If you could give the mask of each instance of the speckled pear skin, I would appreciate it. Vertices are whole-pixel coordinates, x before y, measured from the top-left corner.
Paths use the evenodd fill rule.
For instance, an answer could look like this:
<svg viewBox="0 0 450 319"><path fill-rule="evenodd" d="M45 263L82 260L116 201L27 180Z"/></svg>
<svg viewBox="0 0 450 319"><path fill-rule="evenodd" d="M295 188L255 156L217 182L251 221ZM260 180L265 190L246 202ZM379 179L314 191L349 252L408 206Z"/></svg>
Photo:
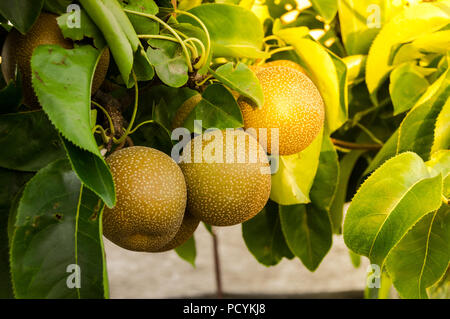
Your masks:
<svg viewBox="0 0 450 319"><path fill-rule="evenodd" d="M181 159L180 166L185 176L188 192L188 198L187 211L202 221L214 226L229 226L242 223L252 218L262 210L269 199L271 187L271 177L268 159L264 150L251 135L241 130L231 131L222 130L224 151L221 163L214 162L210 163L203 161L202 163L186 162L187 153L183 152ZM192 158L195 158L195 153L199 153L199 148L195 148L195 140L200 141L204 151L210 142L200 135L190 141L186 148L191 150ZM228 134L232 134L234 139L234 149L225 147ZM237 154L240 149L245 152L245 160L240 163L237 160ZM249 158L252 151L257 153L256 162L250 163ZM248 145L251 139L256 147L251 149ZM232 159L230 163L225 162L227 158ZM212 133L205 133L206 137Z"/></svg>
<svg viewBox="0 0 450 319"><path fill-rule="evenodd" d="M202 99L202 98L201 94L196 94L185 101L177 111L174 117L172 124L172 129L177 129L175 128L183 127L184 122L191 112L195 107Z"/></svg>
<svg viewBox="0 0 450 319"><path fill-rule="evenodd" d="M188 212L185 213L182 224L179 230L175 236L170 242L160 249L159 248L158 252L164 252L176 248L180 246L190 239L196 230L200 222L200 220Z"/></svg>
<svg viewBox="0 0 450 319"><path fill-rule="evenodd" d="M248 67L255 72L257 72L265 68L277 66L280 66L289 67L307 75L307 73L303 67L302 67L298 64L292 61L288 60L275 60L263 64L261 65L253 65Z"/></svg>
<svg viewBox="0 0 450 319"><path fill-rule="evenodd" d="M186 206L187 192L185 181L181 169L169 156L153 148L138 146L120 149L107 158L114 180L117 197L117 204L113 209L105 208L103 215L103 235L114 243L128 250L150 252L156 252L167 244L175 237L182 223Z"/></svg>
<svg viewBox="0 0 450 319"><path fill-rule="evenodd" d="M298 153L308 147L318 134L323 126L324 120L324 104L321 96L318 90L312 81L303 73L290 67L282 66L272 66L256 69L255 73L259 80L263 90L265 102L263 106L259 108L255 108L249 104L244 99L238 100L243 116L245 128L254 128L258 132L259 128L267 128L267 150L270 154L272 148L271 141L271 128L279 128L279 155L290 155Z"/></svg>

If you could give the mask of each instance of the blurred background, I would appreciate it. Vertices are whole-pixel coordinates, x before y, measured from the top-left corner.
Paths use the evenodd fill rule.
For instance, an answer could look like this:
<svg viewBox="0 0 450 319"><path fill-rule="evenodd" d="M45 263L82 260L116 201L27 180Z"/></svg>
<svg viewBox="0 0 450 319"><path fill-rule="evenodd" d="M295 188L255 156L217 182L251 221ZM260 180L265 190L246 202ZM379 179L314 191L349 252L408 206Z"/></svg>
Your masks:
<svg viewBox="0 0 450 319"><path fill-rule="evenodd" d="M258 263L248 250L242 237L241 226L215 228L221 268L221 275L224 297L297 298L362 298L366 279L367 259L363 258L359 268L355 269L341 236L334 236L331 250L317 270L313 273L309 272L301 263L299 259L290 260L284 259L275 267L266 267ZM105 238L105 246L110 285L111 298L205 298L217 296L212 236L201 223L195 234L197 249L196 268L183 260L173 251L162 253L140 253L128 251L117 246Z"/></svg>

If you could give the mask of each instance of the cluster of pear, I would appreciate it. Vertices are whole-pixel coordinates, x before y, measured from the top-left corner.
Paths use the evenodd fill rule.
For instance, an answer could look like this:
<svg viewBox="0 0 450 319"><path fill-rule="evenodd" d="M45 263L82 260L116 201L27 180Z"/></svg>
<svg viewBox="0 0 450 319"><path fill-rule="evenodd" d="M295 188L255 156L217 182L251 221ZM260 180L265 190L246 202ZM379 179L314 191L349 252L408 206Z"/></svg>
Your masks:
<svg viewBox="0 0 450 319"><path fill-rule="evenodd" d="M267 155L272 149L271 128L279 129L277 155L288 155L300 152L312 142L323 126L324 116L323 102L317 89L301 67L294 62L281 60L250 67L259 79L264 95L264 105L257 109L234 92L243 116L245 129L253 128L250 134L242 130L221 130L223 152L212 162L203 158L203 152L208 146L208 141L217 137L211 132L197 136L187 144L179 165L163 152L147 147L128 147L115 152L107 158L116 187L117 205L113 208L106 208L103 215L103 230L106 237L121 247L136 251L158 252L172 249L182 244L192 236L200 221L216 226L230 226L245 222L253 217L262 210L269 198L271 189L270 165ZM27 34L23 35L14 30L9 33L3 46L1 67L4 79L8 82L16 78L16 71L20 72L25 104L34 109L40 108L32 83L31 56L38 45L55 44L67 49L75 47L73 41L64 38L54 14L42 13ZM105 78L108 69L110 57L107 48L99 60L92 84L92 93L98 90ZM196 95L181 106L172 123L174 128L182 125L189 114L201 99L201 95ZM260 128L267 128L268 137L263 144L258 134ZM200 162L187 160L187 152L194 158L200 157ZM246 159L239 162L238 157ZM227 144L231 138L232 145ZM249 159L256 158L256 162Z"/></svg>
<svg viewBox="0 0 450 319"><path fill-rule="evenodd" d="M214 226L229 226L242 223L252 218L262 210L269 199L271 188L270 164L267 155L271 143L269 134L264 148L259 141L259 136L252 135L243 130L216 130L194 137L185 147L178 164L169 156L155 149L139 146L125 148L115 152L107 158L116 185L117 205L113 208L106 208L103 215L103 230L106 237L121 247L135 251L158 252L170 250L186 242L192 235L201 221ZM321 130L324 120L324 106L319 92L300 66L290 61L276 61L252 68L258 78L263 90L265 102L259 109L252 106L244 99L237 98L244 120L244 128L279 128L278 155L288 155L300 152L310 144ZM173 128L180 126L202 97L196 95L181 106L172 123ZM219 135L222 139L217 145L223 145L222 151L213 155L214 160L205 158L206 151Z"/></svg>

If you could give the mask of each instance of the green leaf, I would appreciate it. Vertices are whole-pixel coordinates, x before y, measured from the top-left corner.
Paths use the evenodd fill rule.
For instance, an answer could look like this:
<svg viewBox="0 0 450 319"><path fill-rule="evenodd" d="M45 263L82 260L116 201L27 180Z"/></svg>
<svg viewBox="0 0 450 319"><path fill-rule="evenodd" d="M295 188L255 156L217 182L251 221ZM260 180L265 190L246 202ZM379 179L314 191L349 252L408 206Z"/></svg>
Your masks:
<svg viewBox="0 0 450 319"><path fill-rule="evenodd" d="M424 53L433 53L446 54L450 45L450 30L445 30L441 31L438 31L431 34L423 35L415 40L410 44L417 50Z"/></svg>
<svg viewBox="0 0 450 319"><path fill-rule="evenodd" d="M146 52L144 48L140 43L139 47L134 56L134 62L133 69L136 75L138 81L148 81L152 79L153 79L155 72L150 62Z"/></svg>
<svg viewBox="0 0 450 319"><path fill-rule="evenodd" d="M397 151L398 137L398 130L396 130L391 136L384 144L382 148L378 151L377 155L374 158L370 163L363 175L366 175L372 172L380 166L386 161L391 158L395 156Z"/></svg>
<svg viewBox="0 0 450 319"><path fill-rule="evenodd" d="M312 271L316 270L322 260L329 250L332 244L332 236L330 220L326 211L316 208L316 205L298 205L284 206L280 205L280 218L283 232L288 246L294 255L300 258L305 267Z"/></svg>
<svg viewBox="0 0 450 319"><path fill-rule="evenodd" d="M16 228L12 242L11 252L11 264L14 289L16 298L103 298L107 295L103 280L105 273L105 262L102 244L101 221L102 204L99 198L82 186L67 160L59 160L40 170L26 186L18 208L16 223ZM66 267L70 265L78 265L81 271L80 276L80 288L69 288L67 283L73 283L74 271Z"/></svg>
<svg viewBox="0 0 450 319"><path fill-rule="evenodd" d="M188 66L186 62L184 54L180 45L177 43L165 40L155 39L148 40L149 46L147 50L147 55L150 62L155 68L158 76L162 82L172 87L180 87L186 84L188 80Z"/></svg>
<svg viewBox="0 0 450 319"><path fill-rule="evenodd" d="M136 120L138 123L147 120L153 119L168 130L172 130L172 122L177 111L185 101L195 95L200 94L196 91L186 87L178 88L174 88L163 85L152 86L148 91L144 91L142 98L139 99L139 106Z"/></svg>
<svg viewBox="0 0 450 319"><path fill-rule="evenodd" d="M122 14L119 19L102 1L81 0L79 1L90 17L101 31L105 39L117 65L123 80L129 88L133 83L131 76L134 60L134 53L139 48L140 42L135 33L136 37L134 39L131 35L134 30L131 25L132 32L127 22L131 24L125 14L117 3ZM126 31L123 29L126 24L128 27ZM116 1L107 1L111 3Z"/></svg>
<svg viewBox="0 0 450 319"><path fill-rule="evenodd" d="M102 1L105 9L109 11L114 17L123 32L126 36L134 52L137 50L140 44L140 41L132 24L127 15L120 4L118 0L110 0L108 1Z"/></svg>
<svg viewBox="0 0 450 319"><path fill-rule="evenodd" d="M324 18L327 23L331 22L334 18L337 12L338 8L338 0L311 0L314 9L318 12L320 16Z"/></svg>
<svg viewBox="0 0 450 319"><path fill-rule="evenodd" d="M299 153L291 155L279 157L279 166L277 172L272 175L272 183L270 199L281 205L290 205L308 203L310 202L309 194L318 168L322 142L323 130L306 149Z"/></svg>
<svg viewBox="0 0 450 319"><path fill-rule="evenodd" d="M441 150L450 149L450 98L446 102L437 118L435 125L434 140L431 151L431 153L438 152L436 151Z"/></svg>
<svg viewBox="0 0 450 319"><path fill-rule="evenodd" d="M450 173L450 150L441 150L432 154L430 160L426 162L426 164L430 169L433 175L434 174L442 174L443 178L446 183L448 176ZM447 195L444 187L444 196L448 196ZM450 182L450 179L448 179L448 182Z"/></svg>
<svg viewBox="0 0 450 319"><path fill-rule="evenodd" d="M386 24L374 40L369 52L366 69L366 80L369 91L374 97L377 90L385 80L392 69L390 62L392 58L392 52L399 44L408 42L425 35L430 34L440 29L450 23L450 16L448 10L445 10L445 6L439 5L439 3L420 3L404 10L399 14L393 20Z"/></svg>
<svg viewBox="0 0 450 319"><path fill-rule="evenodd" d="M360 0L356 1L348 0L338 0L338 5L340 28L344 45L349 55L364 54L365 56L368 52L373 40L380 31L380 27L384 24L388 12L385 0ZM379 25L377 25L376 21L379 17Z"/></svg>
<svg viewBox="0 0 450 319"><path fill-rule="evenodd" d="M205 228L208 232L209 234L210 232L210 235L214 236L213 229L212 231L212 226L204 222L202 222Z"/></svg>
<svg viewBox="0 0 450 319"><path fill-rule="evenodd" d="M0 99L1 103L0 108L0 114L14 113L18 111L22 98L22 90L20 82L15 83L14 81L10 81L7 86L0 90Z"/></svg>
<svg viewBox="0 0 450 319"><path fill-rule="evenodd" d="M91 131L90 118L90 93L91 81L97 59L99 55L99 51L90 46L84 46L71 50L67 50L55 45L39 46L34 52L31 63L33 72L32 82L40 103L50 119L63 136L78 146L95 154L99 154L97 144Z"/></svg>
<svg viewBox="0 0 450 319"><path fill-rule="evenodd" d="M78 41L83 40L85 37L92 38L96 47L96 48L100 49L104 48L106 44L105 39L100 31L84 10L80 10L80 27L74 27L69 23L69 19L73 17L73 13L68 13L64 14L57 18L58 24L65 38L70 38L71 40Z"/></svg>
<svg viewBox="0 0 450 319"><path fill-rule="evenodd" d="M286 41L289 42L295 42L296 39L300 38L304 38L308 36L309 35L309 31L308 27L303 26L297 27L292 27L288 28L283 26L277 19L274 23L273 29L273 33L282 38Z"/></svg>
<svg viewBox="0 0 450 319"><path fill-rule="evenodd" d="M158 34L159 30L159 26L157 22L152 20L145 17L127 13L127 15L134 28L138 34ZM144 13L155 15L159 12L159 8L153 0L129 0L124 6L125 9L127 9ZM125 2L121 0L122 4Z"/></svg>
<svg viewBox="0 0 450 319"><path fill-rule="evenodd" d="M244 63L238 63L234 68L233 63L229 62L221 66L214 71L210 70L214 77L221 81L225 85L241 94L243 96L248 98L254 102L259 108L264 104L264 97L262 89L256 76Z"/></svg>
<svg viewBox="0 0 450 319"><path fill-rule="evenodd" d="M156 121L151 123L147 123L141 126L137 131L133 133L133 141L135 145L137 145L155 148L165 153L170 156L173 146L170 131L162 125ZM160 101L160 105L164 104L164 100ZM143 120L138 121L142 122Z"/></svg>
<svg viewBox="0 0 450 319"><path fill-rule="evenodd" d="M67 8L71 3L72 5L72 0L45 0L44 7L45 10L48 11L58 14L61 14L66 13L67 9Z"/></svg>
<svg viewBox="0 0 450 319"><path fill-rule="evenodd" d="M291 249L293 253L301 259L303 263L309 270L314 271L319 265L331 247L332 241L332 228L329 216L329 210L335 194L338 181L339 171L338 158L333 145L329 137L325 136L322 140L322 144L317 172L310 192L311 204L304 205L284 206L280 206L280 215L283 231L288 245Z"/></svg>
<svg viewBox="0 0 450 319"><path fill-rule="evenodd" d="M331 140L328 135L325 135L322 140L322 144L319 159L319 165L316 172L310 194L311 202L317 207L328 212L330 211L333 200L334 199L339 188L339 183L340 170L338 156Z"/></svg>
<svg viewBox="0 0 450 319"><path fill-rule="evenodd" d="M59 140L58 134L53 126L48 119L46 114L42 110L29 112L0 115L0 148L7 151L1 152L0 157L0 166L6 168L22 171L37 171L57 159L65 157L64 151Z"/></svg>
<svg viewBox="0 0 450 319"><path fill-rule="evenodd" d="M339 163L340 168L339 181L335 196L332 203L330 210L330 217L334 233L338 234L342 234L342 225L344 209L344 204L345 204L349 180L357 161L360 157L364 151L352 151L344 156Z"/></svg>
<svg viewBox="0 0 450 319"><path fill-rule="evenodd" d="M347 120L348 106L348 96L347 69L344 61L313 40L306 38L298 38L295 34L295 29L292 34L287 33L289 29L282 29L284 33L279 33L282 38L294 47L302 65L307 69L312 80L319 90L324 101L325 107L325 125L328 131L332 133L342 125Z"/></svg>
<svg viewBox="0 0 450 319"><path fill-rule="evenodd" d="M292 252L289 249L284 238L281 228L280 218L278 210L278 205L274 202L269 200L264 209L253 218L242 224L242 233L246 246L256 259L257 261L266 266L272 266L276 265L285 257L289 259L293 258Z"/></svg>
<svg viewBox="0 0 450 319"><path fill-rule="evenodd" d="M352 264L355 268L359 268L361 264L361 256L357 254L356 254L350 250L349 249L349 254Z"/></svg>
<svg viewBox="0 0 450 319"><path fill-rule="evenodd" d="M446 204L436 211L423 217L403 238L391 251L387 257L386 264L389 274L393 281L393 283L401 298L411 299L420 298L427 298L426 288L437 282L446 273L450 258L450 209Z"/></svg>
<svg viewBox="0 0 450 319"><path fill-rule="evenodd" d="M252 9L257 15L258 13L262 21L269 19L275 19L279 18L288 12L287 7L291 6L294 10L297 6L296 1L290 0L266 0L268 1L261 2L255 1L254 5Z"/></svg>
<svg viewBox="0 0 450 319"><path fill-rule="evenodd" d="M414 64L408 63L398 67L391 73L390 80L390 86L389 88L394 109L394 115L397 115L408 110L414 106L421 96L428 88L429 84L425 77L419 72Z"/></svg>
<svg viewBox="0 0 450 319"><path fill-rule="evenodd" d="M134 55L133 71L135 72L138 81L147 81L152 79L154 75L154 71L147 56L144 48L140 41L132 23L117 0L104 1L105 8L98 8L104 10L109 10L116 22L118 26L128 40L132 50L135 54ZM154 11L152 4L146 3L140 1L131 3L131 8L141 12ZM129 73L127 78L124 73L122 75L128 88L134 84L134 78Z"/></svg>
<svg viewBox="0 0 450 319"><path fill-rule="evenodd" d="M27 181L31 178L33 174L14 171L0 168L0 288L0 299L7 298L13 298L12 286L10 272L9 254L8 223L9 216L13 200L16 194Z"/></svg>
<svg viewBox="0 0 450 319"><path fill-rule="evenodd" d="M202 128L216 128L220 129L233 128L239 128L243 126L243 118L239 106L231 93L223 86L219 84L212 84L203 92L201 100L193 109L186 119L183 126L190 130L192 132L194 132L194 120L202 120Z"/></svg>
<svg viewBox="0 0 450 319"><path fill-rule="evenodd" d="M34 89L44 110L51 121L62 135L66 139L87 153L91 153L92 162L96 163L95 169L102 171L93 177L88 178L84 171L77 173L84 182L102 198L110 208L115 204L115 194L109 169L103 159L91 130L90 108L91 90L91 83L96 64L99 57L99 51L88 45L69 50L64 49L55 45L50 46L40 46L34 52L32 59L32 67L33 73L32 80ZM93 184L91 180L98 177L102 178ZM75 170L80 166L74 165ZM92 155L98 158L93 160Z"/></svg>
<svg viewBox="0 0 450 319"><path fill-rule="evenodd" d="M450 297L450 267L449 267L446 272L445 274L439 281L429 288L428 287L428 292L430 299L449 299Z"/></svg>
<svg viewBox="0 0 450 319"><path fill-rule="evenodd" d="M32 26L39 16L45 0L35 0L31 1L27 0L2 0L0 4L0 14L8 20L24 35Z"/></svg>
<svg viewBox="0 0 450 319"><path fill-rule="evenodd" d="M213 3L211 4L204 4L191 9L188 11L202 20L209 32L212 43L212 48L214 57L229 57L266 58L267 54L262 51L264 33L262 25L256 15L251 11L239 6L224 4ZM181 15L178 20L181 22L187 22L199 27L198 22L189 16Z"/></svg>
<svg viewBox="0 0 450 319"><path fill-rule="evenodd" d="M201 5L202 1L203 0L179 0L178 8L185 11L190 9L199 5Z"/></svg>
<svg viewBox="0 0 450 319"><path fill-rule="evenodd" d="M345 63L347 67L348 79L348 85L356 85L364 81L365 75L365 68L367 57L366 55L351 55L353 56L349 56L342 58ZM353 103L349 102L349 106Z"/></svg>
<svg viewBox="0 0 450 319"><path fill-rule="evenodd" d="M441 204L442 184L442 175L432 176L421 158L415 153L407 152L398 155L386 162L365 181L353 199L346 216L344 223L344 239L347 246L355 253L369 257L371 262L382 266L390 250L400 241L407 231L425 215L439 208Z"/></svg>
<svg viewBox="0 0 450 319"><path fill-rule="evenodd" d="M196 250L196 244L195 239L193 234L186 242L179 246L175 248L175 252L179 255L178 256L189 263L195 268Z"/></svg>
<svg viewBox="0 0 450 319"><path fill-rule="evenodd" d="M114 206L116 200L115 195L113 178L111 173L103 158L97 156L74 145L63 137L61 138L65 149L74 171L87 188L88 188L102 198L109 208L110 207Z"/></svg>
<svg viewBox="0 0 450 319"><path fill-rule="evenodd" d="M418 103L406 116L400 126L397 149L397 153L408 151L413 151L420 155L426 161L429 157L433 142L435 138L435 129L437 120L446 103L448 103L448 98L450 95L450 71L447 71L438 82L441 84L434 95L422 104ZM434 85L429 89L434 90Z"/></svg>

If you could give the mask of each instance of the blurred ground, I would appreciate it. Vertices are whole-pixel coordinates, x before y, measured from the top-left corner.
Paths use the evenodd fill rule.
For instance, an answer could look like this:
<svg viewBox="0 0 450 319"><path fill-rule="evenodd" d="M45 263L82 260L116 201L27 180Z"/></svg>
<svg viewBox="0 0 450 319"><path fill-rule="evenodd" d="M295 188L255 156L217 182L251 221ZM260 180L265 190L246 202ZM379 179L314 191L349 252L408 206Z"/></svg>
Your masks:
<svg viewBox="0 0 450 319"><path fill-rule="evenodd" d="M222 271L223 289L226 295L241 297L247 295L251 297L294 297L306 294L306 297L348 297L359 295L358 291L362 291L364 287L368 261L364 257L361 267L356 269L352 266L347 249L341 237L335 236L332 248L316 272L310 273L297 258L291 261L284 259L277 266L268 268L258 263L247 249L241 235L241 225L223 228L216 228L218 236ZM119 247L105 239L111 298L192 298L210 296L215 294L215 285L212 238L202 224L195 233L197 245L197 264L195 268L178 257L174 251L154 254L130 252Z"/></svg>

